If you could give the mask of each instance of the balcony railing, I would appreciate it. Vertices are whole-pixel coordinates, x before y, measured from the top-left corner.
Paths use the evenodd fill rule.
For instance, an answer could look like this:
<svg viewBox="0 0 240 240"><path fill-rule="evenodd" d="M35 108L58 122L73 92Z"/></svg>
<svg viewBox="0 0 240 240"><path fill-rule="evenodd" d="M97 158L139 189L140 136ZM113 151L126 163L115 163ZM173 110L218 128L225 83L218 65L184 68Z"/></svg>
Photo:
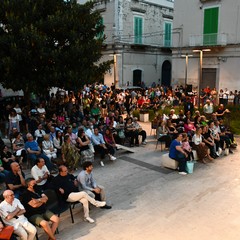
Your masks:
<svg viewBox="0 0 240 240"><path fill-rule="evenodd" d="M194 35L190 35L189 40L189 45L194 47L195 46L226 46L227 44L227 34L223 33L219 34L210 34Z"/></svg>
<svg viewBox="0 0 240 240"><path fill-rule="evenodd" d="M165 39L164 34L160 33L157 33L153 34L146 34L142 36L120 36L114 39L115 42L130 44L133 45L138 45L160 47L166 47L168 48L172 46L172 41L167 39L167 40Z"/></svg>

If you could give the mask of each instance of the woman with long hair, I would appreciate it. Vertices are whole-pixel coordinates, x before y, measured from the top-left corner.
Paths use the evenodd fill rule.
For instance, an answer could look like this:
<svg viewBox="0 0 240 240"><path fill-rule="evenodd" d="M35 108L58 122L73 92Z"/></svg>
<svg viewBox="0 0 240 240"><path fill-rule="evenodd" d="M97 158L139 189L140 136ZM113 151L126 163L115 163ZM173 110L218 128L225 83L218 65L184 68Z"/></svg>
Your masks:
<svg viewBox="0 0 240 240"><path fill-rule="evenodd" d="M56 131L56 135L53 139L53 144L55 149L56 147L57 151L57 157L60 157L61 155L61 150L63 142L63 139L62 132L59 130Z"/></svg>
<svg viewBox="0 0 240 240"><path fill-rule="evenodd" d="M93 162L94 160L94 155L93 151L89 148L90 140L86 134L85 133L83 128L80 128L78 131L78 138L77 140L78 146L80 150L81 160L81 164L82 164L87 161L89 161Z"/></svg>
<svg viewBox="0 0 240 240"><path fill-rule="evenodd" d="M203 141L202 132L202 128L197 126L196 131L192 138L193 145L193 149L196 150L199 160L200 161L204 163L207 163L206 158L211 161L214 159L210 156L210 151L209 149Z"/></svg>

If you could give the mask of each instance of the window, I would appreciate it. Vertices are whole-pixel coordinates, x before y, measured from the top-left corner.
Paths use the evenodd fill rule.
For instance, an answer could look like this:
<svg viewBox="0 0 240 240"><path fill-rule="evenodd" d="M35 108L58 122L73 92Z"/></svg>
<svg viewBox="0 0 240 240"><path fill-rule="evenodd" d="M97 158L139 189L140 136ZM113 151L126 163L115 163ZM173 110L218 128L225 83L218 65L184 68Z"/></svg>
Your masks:
<svg viewBox="0 0 240 240"><path fill-rule="evenodd" d="M134 43L137 44L141 44L143 43L142 39L143 29L143 18L141 17L134 17Z"/></svg>
<svg viewBox="0 0 240 240"><path fill-rule="evenodd" d="M172 23L168 22L165 22L164 27L164 47L169 47L171 46L172 36Z"/></svg>
<svg viewBox="0 0 240 240"><path fill-rule="evenodd" d="M203 44L206 45L216 45L217 43L218 25L219 12L219 8L217 7L213 7L215 8L209 8L204 10L204 26L203 33L204 35L203 40Z"/></svg>
<svg viewBox="0 0 240 240"><path fill-rule="evenodd" d="M103 26L104 24L103 17L101 17L96 26L97 27ZM104 31L101 31L101 32L97 34L97 39L100 39L104 37Z"/></svg>

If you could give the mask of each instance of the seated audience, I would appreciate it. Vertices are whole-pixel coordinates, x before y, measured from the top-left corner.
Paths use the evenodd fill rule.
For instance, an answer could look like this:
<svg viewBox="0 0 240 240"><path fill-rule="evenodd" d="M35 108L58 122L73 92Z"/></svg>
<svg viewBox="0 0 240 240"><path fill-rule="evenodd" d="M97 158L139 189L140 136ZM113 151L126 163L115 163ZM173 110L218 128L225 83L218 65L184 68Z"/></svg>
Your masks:
<svg viewBox="0 0 240 240"><path fill-rule="evenodd" d="M135 116L133 119L133 127L137 129L138 133L138 135L141 135L142 137L142 144L145 145L146 145L146 139L147 135L145 130L143 130L141 126L137 121L138 120Z"/></svg>
<svg viewBox="0 0 240 240"><path fill-rule="evenodd" d="M16 132L14 138L14 140L12 142L14 155L19 159L17 160L22 167L23 162L26 162L27 160L27 153L25 149L25 143L20 132Z"/></svg>
<svg viewBox="0 0 240 240"><path fill-rule="evenodd" d="M36 182L35 189L37 193L41 193L48 188L48 187L50 180L50 173L45 164L45 160L42 158L37 158L36 163L32 168L31 170L31 174L33 178L34 178Z"/></svg>
<svg viewBox="0 0 240 240"><path fill-rule="evenodd" d="M74 202L78 201L82 203L83 204L84 216L84 220L90 223L94 223L93 219L89 217L89 209L88 202L92 203L94 206L98 207L102 207L106 205L106 203L104 200L103 202L97 201L93 198L90 197L87 193L82 191L80 193L78 189L78 184L77 180L73 175L68 173L68 171L67 167L63 165L59 167L59 174L53 179L52 184L53 187L62 198L64 200L68 202Z"/></svg>
<svg viewBox="0 0 240 240"><path fill-rule="evenodd" d="M103 138L103 135L99 133L99 131L97 127L95 128L94 129L94 134L92 134L91 140L93 144L95 151L100 153L101 160L100 162L101 166L104 166L103 160L106 154L107 154L112 161L116 160L116 158L110 154L108 149Z"/></svg>
<svg viewBox="0 0 240 240"><path fill-rule="evenodd" d="M89 146L90 142L90 140L86 134L85 133L82 127L78 131L78 141L77 139L78 145L79 150L80 148L81 161L82 165L85 161L89 161L93 162L94 160L94 154L92 150L91 150Z"/></svg>
<svg viewBox="0 0 240 240"><path fill-rule="evenodd" d="M42 143L42 149L45 155L51 160L57 158L57 150L58 149L54 148L53 143L50 139L50 135L49 134L45 134L47 135L44 135Z"/></svg>
<svg viewBox="0 0 240 240"><path fill-rule="evenodd" d="M64 142L61 149L62 155L62 159L64 163L70 170L71 171L75 170L77 168L80 161L80 157L79 150L75 145L71 144L71 140L69 135L65 135L64 138Z"/></svg>
<svg viewBox="0 0 240 240"><path fill-rule="evenodd" d="M16 158L8 149L9 148L5 145L4 145L2 150L1 153L1 158L4 169L10 171L11 169L10 165L11 165L12 162L15 162Z"/></svg>
<svg viewBox="0 0 240 240"><path fill-rule="evenodd" d="M187 156L188 160L188 161L192 161L194 160L194 156L192 151L192 147L190 146L189 139L188 135L185 133L183 133L182 136L183 136L182 141L182 147L185 153L187 153L188 157Z"/></svg>
<svg viewBox="0 0 240 240"><path fill-rule="evenodd" d="M163 121L159 122L159 127L157 129L157 135L158 141L163 142L165 142L165 149L169 149L170 145L172 140L170 135L168 135L168 131L166 127L166 121L161 120Z"/></svg>
<svg viewBox="0 0 240 240"><path fill-rule="evenodd" d="M192 138L193 146L192 146L194 150L196 150L198 157L199 161L205 163L207 163L206 158L211 161L214 159L210 156L210 151L209 149L203 141L202 133L202 129L203 128L199 127L195 129L197 130Z"/></svg>
<svg viewBox="0 0 240 240"><path fill-rule="evenodd" d="M59 217L55 215L50 211L46 209L46 203L48 200L47 196L44 194L39 195L39 194L35 192L35 188L36 182L34 179L30 178L31 179L27 179L27 189L24 193L22 197L22 201L23 205L24 206L26 211L25 215L31 223L35 225L35 226L42 227L45 232L48 236L48 240L56 240L55 233L57 228L59 224ZM49 222L50 220L51 224L50 226Z"/></svg>
<svg viewBox="0 0 240 240"><path fill-rule="evenodd" d="M132 118L131 117L126 120L125 129L125 135L130 138L130 147L134 147L134 143L137 146L139 146L138 131L134 126L132 120Z"/></svg>
<svg viewBox="0 0 240 240"><path fill-rule="evenodd" d="M13 191L9 190L5 190L3 194L4 199L5 200L0 203L0 211L1 217L4 223L8 226L13 226L14 228L14 234L15 234L20 237L21 240L31 240L35 239L35 236L37 231L35 227L30 223L24 215L25 211L26 212L24 207L19 200L14 197L14 195Z"/></svg>
<svg viewBox="0 0 240 240"><path fill-rule="evenodd" d="M56 133L56 135L53 139L53 144L54 148L58 149L57 150L57 157L60 157L61 155L61 150L63 142L63 138L62 133L60 130L57 130Z"/></svg>
<svg viewBox="0 0 240 240"><path fill-rule="evenodd" d="M179 165L179 174L183 175L187 175L186 164L187 159L188 155L184 150L181 145L181 142L183 137L181 133L178 133L175 139L171 142L169 154L169 157L177 161L178 161Z"/></svg>
<svg viewBox="0 0 240 240"><path fill-rule="evenodd" d="M84 191L91 197L98 200L107 202L106 201L106 196L104 187L100 185L98 185L93 177L92 170L93 170L93 166L92 162L86 161L83 165L83 170L78 174L77 179L77 180L79 184L79 190L83 190ZM111 206L106 205L100 208L111 209Z"/></svg>
<svg viewBox="0 0 240 240"><path fill-rule="evenodd" d="M25 175L23 171L21 170L20 165L16 162L12 162L10 166L11 168L11 170L6 177L5 181L7 188L8 189L12 190L14 193L15 197L19 199L19 198L23 193L25 190L26 185L25 180Z"/></svg>
<svg viewBox="0 0 240 240"><path fill-rule="evenodd" d="M25 144L25 148L28 154L28 158L31 160L33 165L35 165L36 159L39 158L39 157L44 159L47 167L50 171L53 171L55 167L53 163L51 163L51 162L47 156L41 152L41 149L38 144L37 141L34 140L32 134L28 133L26 136L27 138L27 142Z"/></svg>

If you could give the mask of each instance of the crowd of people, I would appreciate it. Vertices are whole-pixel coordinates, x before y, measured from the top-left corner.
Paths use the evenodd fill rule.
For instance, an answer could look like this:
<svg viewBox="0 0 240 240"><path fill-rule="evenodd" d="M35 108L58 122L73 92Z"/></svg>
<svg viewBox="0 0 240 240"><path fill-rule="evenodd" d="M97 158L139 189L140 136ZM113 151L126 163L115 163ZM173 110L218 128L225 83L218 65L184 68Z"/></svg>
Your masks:
<svg viewBox="0 0 240 240"><path fill-rule="evenodd" d="M116 161L117 144L126 145L130 147L136 147L147 144L147 133L138 122L138 118L131 116L135 109L141 110L152 109L156 112L166 106L173 107L168 114L156 114L152 124L157 130L157 137L159 141L164 141L169 152L169 156L179 162L179 173L183 175L187 174L186 165L186 160L193 160L192 148L196 150L200 161L205 163L219 157L222 151L228 149L231 154L236 146L233 135L223 121L230 112L226 107L227 104L239 104L240 94L236 90L232 99L232 92L225 89L217 93L215 89L205 88L201 91L200 99L203 110L203 115L195 108L197 98L195 92L186 93L182 86L174 88L154 85L146 89L118 90L114 86L108 87L102 84L84 85L82 90L76 93L72 91L66 92L62 90L43 99L39 99L30 105L22 106L18 103L14 105L7 104L5 108L2 121L4 122L6 137L10 139L11 147L10 150L0 138L1 159L0 164L0 181L5 183L7 187L3 194L4 200L0 205L0 213L4 224L14 226L14 233L24 239L33 239L36 233L35 226L41 226L50 239L55 239L55 232L59 223L59 218L46 207L48 197L45 191L50 189L54 190L62 201L69 202L82 202L84 211L84 220L93 224L94 220L89 216L89 202L97 207L108 209L112 208L106 202L106 194L103 186L97 184L92 176L93 163L95 158L99 153L101 167L105 166L106 156L111 161ZM24 172L25 168L31 168L31 178L26 180ZM174 106L183 105L183 109L176 115ZM72 174L82 165L83 169L77 177ZM219 105L218 110L214 111L215 105ZM55 178L52 174L58 174Z"/></svg>

